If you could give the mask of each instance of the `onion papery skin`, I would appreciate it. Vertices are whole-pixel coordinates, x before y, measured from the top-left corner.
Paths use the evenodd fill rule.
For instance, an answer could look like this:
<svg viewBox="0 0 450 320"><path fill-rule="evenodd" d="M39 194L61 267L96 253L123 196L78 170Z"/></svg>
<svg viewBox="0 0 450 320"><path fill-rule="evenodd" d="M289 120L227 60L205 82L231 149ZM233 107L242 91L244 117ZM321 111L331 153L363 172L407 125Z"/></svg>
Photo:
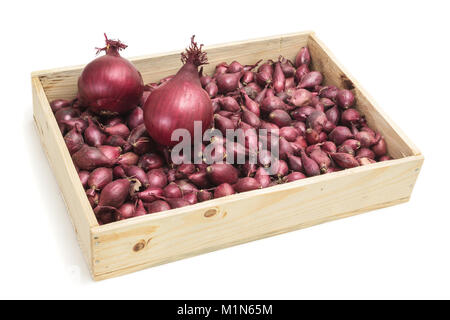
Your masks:
<svg viewBox="0 0 450 320"><path fill-rule="evenodd" d="M98 51L106 51L105 55L97 58L91 62L84 68L82 73L78 80L78 90L80 102L88 107L95 113L103 115L110 115L123 114L135 108L139 103L143 93L144 85L141 75L131 62L123 58L119 54L119 50L126 48L121 42L107 39L105 34L106 42L106 47Z"/></svg>
<svg viewBox="0 0 450 320"><path fill-rule="evenodd" d="M201 51L201 45L199 48L192 38L192 44L187 53L182 55L185 62L184 66L179 70L175 77L164 85L154 90L147 100L144 106L144 121L147 131L154 140L160 144L166 146L175 146L179 141L172 141L171 137L174 130L179 129L184 129L188 130L192 139L194 135L194 121L200 121L202 124L202 133L211 126L213 118L213 112L212 103L207 93L201 86L198 70L198 66L206 63L206 57Z"/></svg>

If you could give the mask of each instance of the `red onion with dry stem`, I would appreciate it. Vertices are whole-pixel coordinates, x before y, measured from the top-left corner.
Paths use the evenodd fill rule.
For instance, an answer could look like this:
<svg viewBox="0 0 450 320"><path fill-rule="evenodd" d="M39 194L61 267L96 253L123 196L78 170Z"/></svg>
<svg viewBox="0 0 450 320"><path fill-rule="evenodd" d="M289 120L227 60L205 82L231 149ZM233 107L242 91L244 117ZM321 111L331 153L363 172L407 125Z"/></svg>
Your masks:
<svg viewBox="0 0 450 320"><path fill-rule="evenodd" d="M202 133L211 126L213 118L212 104L208 95L202 87L199 78L198 67L207 63L206 55L202 50L202 45L198 46L193 37L191 39L191 47L182 54L183 67L177 73L174 78L169 81L164 85L154 90L147 100L144 106L144 120L147 130L152 138L160 144L167 146L175 146L180 141L172 141L171 137L174 130L182 128L188 130L191 136L194 137L194 121L200 121L202 125Z"/></svg>
<svg viewBox="0 0 450 320"><path fill-rule="evenodd" d="M96 113L109 115L118 113L121 114L128 112L138 105L143 92L143 81L140 73L130 62L120 56L119 51L128 47L119 41L108 39L105 33L106 47L98 49L98 53L102 51L107 53L103 56L95 59L86 66L78 80L78 95L82 104L90 107L90 109Z"/></svg>

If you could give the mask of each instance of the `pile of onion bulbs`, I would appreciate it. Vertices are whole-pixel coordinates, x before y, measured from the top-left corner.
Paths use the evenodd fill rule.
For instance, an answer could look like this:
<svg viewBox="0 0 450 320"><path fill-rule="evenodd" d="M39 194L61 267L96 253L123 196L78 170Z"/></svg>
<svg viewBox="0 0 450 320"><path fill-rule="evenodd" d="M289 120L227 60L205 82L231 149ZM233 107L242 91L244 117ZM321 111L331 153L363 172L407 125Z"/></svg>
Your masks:
<svg viewBox="0 0 450 320"><path fill-rule="evenodd" d="M119 50L125 47L121 42L107 39L106 54L87 65L80 78L78 96L72 100L58 99L50 104L89 201L101 225L133 217L160 212L238 193L265 188L306 178L391 159L388 154L385 140L380 134L369 127L363 115L355 108L357 102L353 90L324 84L323 73L311 69L311 56L307 47L301 48L292 61L280 56L275 60L257 61L252 65L244 65L236 61L219 63L210 76L197 69L207 62L206 54L191 38L191 45L182 56L183 65L178 73L144 86L139 73L130 62L118 55ZM203 142L202 151L212 142L225 149L231 146L235 156L241 155L248 159L253 152L258 152L258 162L235 165L223 155L217 156L218 163L203 162L195 164L188 158L177 166L171 157L171 131L180 127L190 131L194 120L202 121L204 129L212 127L225 133L226 129L241 129L246 133L244 145L222 139ZM263 138L252 133L254 129L278 130L276 137L279 148L279 158L270 157L271 150L256 150L250 147L251 140L259 146Z"/></svg>

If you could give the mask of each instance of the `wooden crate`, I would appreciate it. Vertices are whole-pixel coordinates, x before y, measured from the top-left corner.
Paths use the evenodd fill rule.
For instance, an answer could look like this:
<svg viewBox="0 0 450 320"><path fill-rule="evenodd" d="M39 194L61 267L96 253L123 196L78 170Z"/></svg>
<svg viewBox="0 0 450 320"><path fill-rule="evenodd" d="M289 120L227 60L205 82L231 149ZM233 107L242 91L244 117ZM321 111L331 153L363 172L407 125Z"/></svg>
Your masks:
<svg viewBox="0 0 450 320"><path fill-rule="evenodd" d="M313 32L298 33L206 47L210 64L204 69L210 74L216 64L223 61L229 62L236 60L244 64L251 64L260 59L276 59L280 54L292 60L301 47L307 45L311 52L313 69L323 72L326 84L352 89L355 93L359 110L366 116L368 123L385 137L390 154L395 160L355 168L205 202L190 206L99 226L88 201L48 102L57 98L73 99L77 90L77 80L83 66L56 69L32 73L32 84L35 122L43 146L64 198L80 244L93 278L99 280L121 275L149 267L290 231L408 201L424 159L420 152L376 104L351 75L345 71L326 47ZM181 65L179 52L152 55L131 59L142 74L145 83L156 81L177 71Z"/></svg>

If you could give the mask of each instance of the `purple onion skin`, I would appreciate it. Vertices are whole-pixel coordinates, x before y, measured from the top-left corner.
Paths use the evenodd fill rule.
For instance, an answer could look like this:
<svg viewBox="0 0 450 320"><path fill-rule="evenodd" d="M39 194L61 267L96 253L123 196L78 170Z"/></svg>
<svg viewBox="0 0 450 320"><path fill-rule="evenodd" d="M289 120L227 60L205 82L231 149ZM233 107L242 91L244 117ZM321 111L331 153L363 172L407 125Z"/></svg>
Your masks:
<svg viewBox="0 0 450 320"><path fill-rule="evenodd" d="M206 85L212 81L213 81L213 78L211 76L205 75L200 77L200 81L203 88L207 86Z"/></svg>
<svg viewBox="0 0 450 320"><path fill-rule="evenodd" d="M206 171L202 171L204 172L200 172L192 173L192 174L188 176L189 181L190 181L199 188L207 188L211 185L210 184L207 177Z"/></svg>
<svg viewBox="0 0 450 320"><path fill-rule="evenodd" d="M150 187L160 188L164 188L167 184L168 183L167 176L162 169L151 169L147 174L148 182Z"/></svg>
<svg viewBox="0 0 450 320"><path fill-rule="evenodd" d="M292 64L292 62L283 58L281 60L281 68L286 78L290 78L294 76L295 75L296 69Z"/></svg>
<svg viewBox="0 0 450 320"><path fill-rule="evenodd" d="M79 170L78 174L81 183L84 188L87 188L88 184L88 180L90 173L89 171L82 171L84 170L80 171Z"/></svg>
<svg viewBox="0 0 450 320"><path fill-rule="evenodd" d="M378 142L371 147L372 150L376 156L377 157L381 157L386 155L387 151L387 147L384 138L381 138Z"/></svg>
<svg viewBox="0 0 450 320"><path fill-rule="evenodd" d="M91 172L88 179L87 184L92 190L99 190L103 189L106 185L113 181L113 174L112 170L113 169L100 167L96 169Z"/></svg>
<svg viewBox="0 0 450 320"><path fill-rule="evenodd" d="M335 100L339 90L336 86L329 86L322 88L319 93L319 96L322 98L327 98L333 101Z"/></svg>
<svg viewBox="0 0 450 320"><path fill-rule="evenodd" d="M163 189L155 187L148 187L148 188L136 194L137 198L141 200L146 203L148 203L152 202L156 200L160 197L162 197L164 193Z"/></svg>
<svg viewBox="0 0 450 320"><path fill-rule="evenodd" d="M144 202L143 204L142 200L138 200L135 211L134 217L146 215L147 213L146 208L145 210Z"/></svg>
<svg viewBox="0 0 450 320"><path fill-rule="evenodd" d="M312 113L316 111L316 109L310 106L303 106L305 107L300 107L291 112L291 116L296 120L301 121L306 121L307 117Z"/></svg>
<svg viewBox="0 0 450 320"><path fill-rule="evenodd" d="M122 123L119 123L112 126L106 127L104 127L103 131L110 135L116 135L120 136L125 139L127 139L130 134L130 130L129 129L126 125Z"/></svg>
<svg viewBox="0 0 450 320"><path fill-rule="evenodd" d="M88 64L84 69L78 80L78 94L81 102L85 105L89 106L94 113L105 114L117 113L124 114L139 104L144 88L143 81L141 75L132 63L120 56L119 51L126 47L118 41L115 41L106 39L106 46L103 50L107 51L105 55L97 58Z"/></svg>
<svg viewBox="0 0 450 320"><path fill-rule="evenodd" d="M379 157L378 160L380 162L392 160L392 158L390 156L386 155Z"/></svg>
<svg viewBox="0 0 450 320"><path fill-rule="evenodd" d="M151 93L151 91L144 91L140 99L139 106L141 106L141 107L145 105L146 100L147 100ZM152 91L154 90L153 88Z"/></svg>
<svg viewBox="0 0 450 320"><path fill-rule="evenodd" d="M319 165L313 160L309 157L308 157L304 151L301 151L301 158L303 167L305 172L308 177L319 175L320 175L321 171Z"/></svg>
<svg viewBox="0 0 450 320"><path fill-rule="evenodd" d="M294 171L298 172L302 172L303 171L303 167L302 163L301 158L293 155L289 155L288 158L289 168Z"/></svg>
<svg viewBox="0 0 450 320"><path fill-rule="evenodd" d="M299 83L303 77L310 72L310 71L307 65L300 65L296 70L295 74L295 78Z"/></svg>
<svg viewBox="0 0 450 320"><path fill-rule="evenodd" d="M156 169L161 168L164 164L164 160L158 155L154 153L149 153L140 157L138 164L138 166L142 168L144 171L148 171L152 169Z"/></svg>
<svg viewBox="0 0 450 320"><path fill-rule="evenodd" d="M345 145L343 144L337 148L337 152L340 153L347 153L353 156L355 156L355 152L351 146L349 145Z"/></svg>
<svg viewBox="0 0 450 320"><path fill-rule="evenodd" d="M72 118L74 119L60 121L62 122L60 123L66 126L64 127L68 130L75 129L73 128L78 128L78 131L82 133L85 131L88 126L88 122L85 120L81 118Z"/></svg>
<svg viewBox="0 0 450 320"><path fill-rule="evenodd" d="M55 118L58 124L60 124L64 121L67 121L76 118L80 117L80 112L76 109L70 107L66 107L59 110L55 113Z"/></svg>
<svg viewBox="0 0 450 320"><path fill-rule="evenodd" d="M239 73L229 73L221 74L216 77L217 86L219 91L219 93L227 93L236 90L239 86L239 81L243 74L242 72L237 72Z"/></svg>
<svg viewBox="0 0 450 320"><path fill-rule="evenodd" d="M279 109L283 110L286 109L286 105L283 101L283 100L276 96L266 96L261 102L260 108L262 112L269 113L275 110ZM256 98L255 101L257 100Z"/></svg>
<svg viewBox="0 0 450 320"><path fill-rule="evenodd" d="M305 136L306 140L310 146L311 145L316 144L320 142L320 135L316 130L309 128L308 128L305 133Z"/></svg>
<svg viewBox="0 0 450 320"><path fill-rule="evenodd" d="M130 181L127 179L121 179L108 183L102 190L100 194L99 202L98 206L100 207L104 206L108 206L116 208L120 207L124 203L127 198L129 194L130 185Z"/></svg>
<svg viewBox="0 0 450 320"><path fill-rule="evenodd" d="M366 148L362 148L358 150L356 154L356 157L364 158L368 158L374 160L376 157L375 153L370 149Z"/></svg>
<svg viewBox="0 0 450 320"><path fill-rule="evenodd" d="M129 202L125 203L118 208L118 215L117 220L123 220L131 218L135 215L135 205L132 203Z"/></svg>
<svg viewBox="0 0 450 320"><path fill-rule="evenodd" d="M353 106L355 103L355 98L353 93L349 90L343 89L344 90L339 90L339 91L336 96L336 101L339 106L344 109L346 109Z"/></svg>
<svg viewBox="0 0 450 320"><path fill-rule="evenodd" d="M303 173L299 172L293 172L288 175L284 177L284 179L286 182L290 182L307 178Z"/></svg>
<svg viewBox="0 0 450 320"><path fill-rule="evenodd" d="M94 147L90 147L84 144L80 150L73 154L72 158L75 164L79 169L84 170L90 171L96 168L101 167L108 167L112 166L111 161L98 149Z"/></svg>
<svg viewBox="0 0 450 320"><path fill-rule="evenodd" d="M136 154L132 152L128 152L124 154L122 154L120 155L117 161L117 164L124 165L132 166L137 164L139 160L139 156Z"/></svg>
<svg viewBox="0 0 450 320"><path fill-rule="evenodd" d="M272 122L278 126L279 127L289 126L291 124L292 120L292 119L288 113L286 111L278 109L271 112L268 117L270 120Z"/></svg>
<svg viewBox="0 0 450 320"><path fill-rule="evenodd" d="M138 180L145 189L149 186L149 182L148 177L145 171L141 168L137 166L124 166L124 170L128 178L134 178Z"/></svg>
<svg viewBox="0 0 450 320"><path fill-rule="evenodd" d="M229 164L225 163L222 164L218 163L217 164L213 164L207 168L207 175L209 180L215 185L219 185L224 183L233 184L237 182L238 178L238 172L236 168Z"/></svg>
<svg viewBox="0 0 450 320"><path fill-rule="evenodd" d="M306 130L306 126L305 122L301 121L294 121L292 124L293 127L298 130L299 135L304 135Z"/></svg>
<svg viewBox="0 0 450 320"><path fill-rule="evenodd" d="M168 198L167 201L173 209L184 207L190 205L190 204L187 200L180 198Z"/></svg>
<svg viewBox="0 0 450 320"><path fill-rule="evenodd" d="M102 146L98 146L97 148L110 160L112 164L115 164L121 154L122 150L120 147L108 146L109 145L104 145Z"/></svg>
<svg viewBox="0 0 450 320"><path fill-rule="evenodd" d="M369 164L376 163L376 161L372 159L365 157L356 157L356 159L358 162L360 166L368 165Z"/></svg>
<svg viewBox="0 0 450 320"><path fill-rule="evenodd" d="M236 100L232 97L229 96L225 97L219 98L219 102L222 109L223 110L224 110L232 112L238 112L240 109L240 107Z"/></svg>
<svg viewBox="0 0 450 320"><path fill-rule="evenodd" d="M299 88L311 88L322 83L323 79L323 74L318 71L312 71L310 72L304 76L302 78L299 84Z"/></svg>
<svg viewBox="0 0 450 320"><path fill-rule="evenodd" d="M256 129L260 127L261 125L261 121L259 117L254 113L250 111L243 107L242 120L243 121L251 126Z"/></svg>
<svg viewBox="0 0 450 320"><path fill-rule="evenodd" d="M197 196L197 192L193 192L191 193L187 193L183 195L183 199L187 201L190 205L195 204L198 202Z"/></svg>
<svg viewBox="0 0 450 320"><path fill-rule="evenodd" d="M282 127L279 132L279 136L282 137L288 141L291 142L295 141L298 135L299 135L299 131L295 128L290 126L285 126L287 127Z"/></svg>
<svg viewBox="0 0 450 320"><path fill-rule="evenodd" d="M84 140L78 128L72 128L64 137L65 142L70 154L72 155L78 151L82 148L84 144Z"/></svg>
<svg viewBox="0 0 450 320"><path fill-rule="evenodd" d="M106 120L104 124L106 127L110 127L114 126L118 124L123 124L124 120L120 117L118 116L117 116L110 118L106 119Z"/></svg>
<svg viewBox="0 0 450 320"><path fill-rule="evenodd" d="M235 191L231 184L226 183L222 183L215 188L214 194L214 198L218 198L230 195L235 194Z"/></svg>
<svg viewBox="0 0 450 320"><path fill-rule="evenodd" d="M335 143L331 141L326 141L322 144L321 149L324 151L328 153L335 153L337 149Z"/></svg>
<svg viewBox="0 0 450 320"><path fill-rule="evenodd" d="M171 206L165 201L161 200L157 200L147 205L146 206L146 207L148 214L156 213L159 212L166 211L171 209Z"/></svg>
<svg viewBox="0 0 450 320"><path fill-rule="evenodd" d="M273 76L273 87L276 93L280 93L280 92L284 91L285 87L285 76L283 71L281 67L281 63L279 62L278 61L275 65Z"/></svg>
<svg viewBox="0 0 450 320"><path fill-rule="evenodd" d="M229 119L216 113L214 116L214 118L215 128L216 128L221 131L224 136L226 136L226 130L234 130L235 128L235 126L232 120Z"/></svg>
<svg viewBox="0 0 450 320"><path fill-rule="evenodd" d="M243 192L255 190L260 189L262 188L261 184L256 179L249 177L239 178L238 182L233 185L233 189L237 192Z"/></svg>
<svg viewBox="0 0 450 320"><path fill-rule="evenodd" d="M205 86L205 90L211 99L217 96L219 90L217 85L215 81L212 81Z"/></svg>
<svg viewBox="0 0 450 320"><path fill-rule="evenodd" d="M238 62L237 61L233 61L228 67L227 69L227 73L235 73L243 71L244 67Z"/></svg>
<svg viewBox="0 0 450 320"><path fill-rule="evenodd" d="M196 192L198 191L197 187L185 179L181 180L176 180L175 182L179 187L183 194L188 193Z"/></svg>
<svg viewBox="0 0 450 320"><path fill-rule="evenodd" d="M202 202L210 200L213 198L213 194L209 191L205 190L200 190L197 194L197 198L198 202Z"/></svg>
<svg viewBox="0 0 450 320"><path fill-rule="evenodd" d="M143 108L144 112L144 121L146 129L154 141L163 146L172 147L179 143L179 140L175 141L172 140L172 133L177 129L184 129L188 131L191 137L194 137L194 122L199 121L202 125L202 134L211 126L213 117L212 103L208 94L201 86L198 67L206 63L206 56L197 45L192 36L191 41L191 47L182 54L182 60L184 64L178 71L174 77L163 85L154 90L148 98Z"/></svg>
<svg viewBox="0 0 450 320"><path fill-rule="evenodd" d="M341 144L346 140L354 137L353 136L353 135L349 128L342 126L338 126L330 133L329 137L336 145L340 145Z"/></svg>
<svg viewBox="0 0 450 320"><path fill-rule="evenodd" d="M176 178L179 179L183 179L187 178L190 174L194 173L196 169L194 164L184 164L184 163L177 167L176 172Z"/></svg>
<svg viewBox="0 0 450 320"><path fill-rule="evenodd" d="M341 121L343 125L350 126L357 123L361 120L361 115L358 110L351 108L350 108L343 111L341 117Z"/></svg>
<svg viewBox="0 0 450 320"><path fill-rule="evenodd" d="M106 139L106 135L103 133L101 131L93 122L90 117L89 119L88 117L89 126L84 132L84 136L85 140L88 145L98 147L96 146L103 145Z"/></svg>
<svg viewBox="0 0 450 320"><path fill-rule="evenodd" d="M326 153L320 149L318 149L311 152L310 157L313 160L318 164L322 173L326 173L331 164L331 160L330 159Z"/></svg>
<svg viewBox="0 0 450 320"><path fill-rule="evenodd" d="M302 66L300 65L304 65L308 66L309 65L311 61L311 57L309 51L310 50L306 47L302 47L296 56L295 61L295 65L298 67Z"/></svg>
<svg viewBox="0 0 450 320"><path fill-rule="evenodd" d="M361 146L361 144L358 140L354 139L346 139L342 144L342 146L347 145L351 147L354 151L358 150Z"/></svg>
<svg viewBox="0 0 450 320"><path fill-rule="evenodd" d="M327 117L324 112L320 111L314 111L308 116L307 121L307 126L319 132L320 133L323 129L327 122L329 121Z"/></svg>
<svg viewBox="0 0 450 320"><path fill-rule="evenodd" d="M131 147L126 140L119 136L118 136L112 135L114 136L109 136L105 141L105 145L120 147L125 151L130 151L131 149Z"/></svg>
<svg viewBox="0 0 450 320"><path fill-rule="evenodd" d="M312 95L308 90L304 89L298 89L294 91L293 91L289 100L289 104L290 103L298 107L306 106L310 104L312 101Z"/></svg>
<svg viewBox="0 0 450 320"><path fill-rule="evenodd" d="M339 153L330 154L334 162L341 167L345 169L351 168L359 166L359 164L357 160L351 155L347 153L341 153L337 152Z"/></svg>
<svg viewBox="0 0 450 320"><path fill-rule="evenodd" d="M67 107L71 106L71 102L69 100L61 99L55 99L57 100L53 100L50 104L51 110L52 108L53 113L55 113L61 109Z"/></svg>
<svg viewBox="0 0 450 320"><path fill-rule="evenodd" d="M127 177L123 168L120 164L119 166L115 166L113 169L113 178L116 179L123 178L127 178Z"/></svg>
<svg viewBox="0 0 450 320"><path fill-rule="evenodd" d="M179 198L183 196L182 192L180 188L175 182L170 182L163 190L163 195L167 198Z"/></svg>
<svg viewBox="0 0 450 320"><path fill-rule="evenodd" d="M143 124L144 122L143 113L143 109L140 107L136 107L136 108L132 110L127 119L127 123L128 127L132 130L138 126Z"/></svg>
<svg viewBox="0 0 450 320"><path fill-rule="evenodd" d="M326 116L329 121L335 125L337 125L339 121L340 116L340 112L338 107L337 106L333 106L325 112Z"/></svg>

